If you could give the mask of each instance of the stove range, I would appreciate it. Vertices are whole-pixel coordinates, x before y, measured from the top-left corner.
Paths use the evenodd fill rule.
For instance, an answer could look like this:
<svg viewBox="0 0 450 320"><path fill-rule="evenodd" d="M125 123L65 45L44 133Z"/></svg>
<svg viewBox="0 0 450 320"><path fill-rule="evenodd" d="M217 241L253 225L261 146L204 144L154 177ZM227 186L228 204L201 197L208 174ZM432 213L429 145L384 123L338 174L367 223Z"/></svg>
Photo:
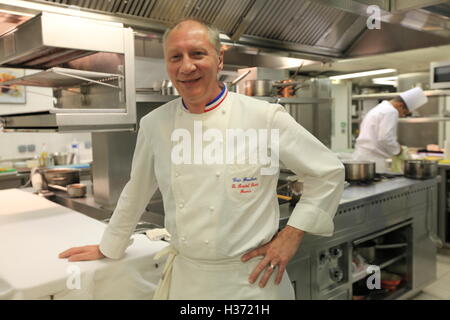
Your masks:
<svg viewBox="0 0 450 320"><path fill-rule="evenodd" d="M358 181L345 181L347 182L346 186L369 186L374 184L375 183L392 179L404 176L402 174L392 173L376 173L373 179L372 180Z"/></svg>

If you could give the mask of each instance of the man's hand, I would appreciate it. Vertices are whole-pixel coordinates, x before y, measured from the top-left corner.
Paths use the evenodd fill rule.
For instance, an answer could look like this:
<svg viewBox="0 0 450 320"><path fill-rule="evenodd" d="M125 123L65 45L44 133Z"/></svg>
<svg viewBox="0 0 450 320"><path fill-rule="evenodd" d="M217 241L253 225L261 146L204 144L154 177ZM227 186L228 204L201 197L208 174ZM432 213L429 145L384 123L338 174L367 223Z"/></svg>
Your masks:
<svg viewBox="0 0 450 320"><path fill-rule="evenodd" d="M266 270L259 283L259 287L264 287L275 269L278 268L275 283L278 285L281 281L287 265L298 249L305 232L290 226L287 226L277 234L270 242L243 255L241 259L244 263L245 262L257 256L264 256L263 260L259 263L252 273L249 278L249 283L254 283L258 278L262 271Z"/></svg>
<svg viewBox="0 0 450 320"><path fill-rule="evenodd" d="M105 258L105 255L102 254L99 248L99 245L87 245L89 246L78 247L74 247L67 250L59 254L59 258L69 258L68 261L82 261L95 260Z"/></svg>

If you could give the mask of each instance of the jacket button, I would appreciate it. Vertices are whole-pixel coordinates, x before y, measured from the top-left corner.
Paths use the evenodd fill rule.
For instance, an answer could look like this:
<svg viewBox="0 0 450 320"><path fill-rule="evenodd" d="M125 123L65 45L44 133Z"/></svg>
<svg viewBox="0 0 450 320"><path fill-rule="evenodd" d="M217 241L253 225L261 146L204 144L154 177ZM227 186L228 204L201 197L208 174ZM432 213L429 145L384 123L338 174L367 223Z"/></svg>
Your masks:
<svg viewBox="0 0 450 320"><path fill-rule="evenodd" d="M222 110L222 114L225 114L226 112L223 108Z"/></svg>
<svg viewBox="0 0 450 320"><path fill-rule="evenodd" d="M209 210L210 208L210 211L214 211L215 207L214 209L214 206L210 206Z"/></svg>
<svg viewBox="0 0 450 320"><path fill-rule="evenodd" d="M180 203L179 206L181 208L185 207L184 206L183 203Z"/></svg>
<svg viewBox="0 0 450 320"><path fill-rule="evenodd" d="M220 174L220 172L216 172L216 177L220 177L221 172Z"/></svg>
<svg viewBox="0 0 450 320"><path fill-rule="evenodd" d="M175 176L178 177L179 175L178 171L177 173L176 171Z"/></svg>
<svg viewBox="0 0 450 320"><path fill-rule="evenodd" d="M205 244L209 244L209 240L204 240Z"/></svg>
<svg viewBox="0 0 450 320"><path fill-rule="evenodd" d="M186 238L185 237L181 237L182 242L183 241L186 241Z"/></svg>

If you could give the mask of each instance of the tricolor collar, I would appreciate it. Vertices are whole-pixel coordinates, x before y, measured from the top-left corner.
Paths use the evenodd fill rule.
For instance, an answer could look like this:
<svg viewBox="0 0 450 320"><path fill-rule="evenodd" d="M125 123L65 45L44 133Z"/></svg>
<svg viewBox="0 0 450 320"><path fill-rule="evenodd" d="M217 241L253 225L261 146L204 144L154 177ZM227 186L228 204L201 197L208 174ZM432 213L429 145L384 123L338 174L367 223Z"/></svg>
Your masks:
<svg viewBox="0 0 450 320"><path fill-rule="evenodd" d="M208 112L216 108L224 101L227 96L228 92L227 86L224 83L224 86L222 90L219 95L210 102L205 106L204 112ZM189 111L189 110L185 104L183 100L182 99L182 104L184 108L188 113Z"/></svg>

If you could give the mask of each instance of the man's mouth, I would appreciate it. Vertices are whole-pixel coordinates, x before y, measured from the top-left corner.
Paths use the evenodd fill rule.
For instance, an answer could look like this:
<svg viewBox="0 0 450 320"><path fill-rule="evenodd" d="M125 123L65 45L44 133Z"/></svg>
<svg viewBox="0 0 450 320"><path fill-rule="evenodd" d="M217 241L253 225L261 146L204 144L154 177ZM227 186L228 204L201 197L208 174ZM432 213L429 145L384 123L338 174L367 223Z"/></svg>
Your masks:
<svg viewBox="0 0 450 320"><path fill-rule="evenodd" d="M191 79L181 80L179 80L177 81L183 84L192 84L196 82L202 78L200 76L199 78Z"/></svg>

